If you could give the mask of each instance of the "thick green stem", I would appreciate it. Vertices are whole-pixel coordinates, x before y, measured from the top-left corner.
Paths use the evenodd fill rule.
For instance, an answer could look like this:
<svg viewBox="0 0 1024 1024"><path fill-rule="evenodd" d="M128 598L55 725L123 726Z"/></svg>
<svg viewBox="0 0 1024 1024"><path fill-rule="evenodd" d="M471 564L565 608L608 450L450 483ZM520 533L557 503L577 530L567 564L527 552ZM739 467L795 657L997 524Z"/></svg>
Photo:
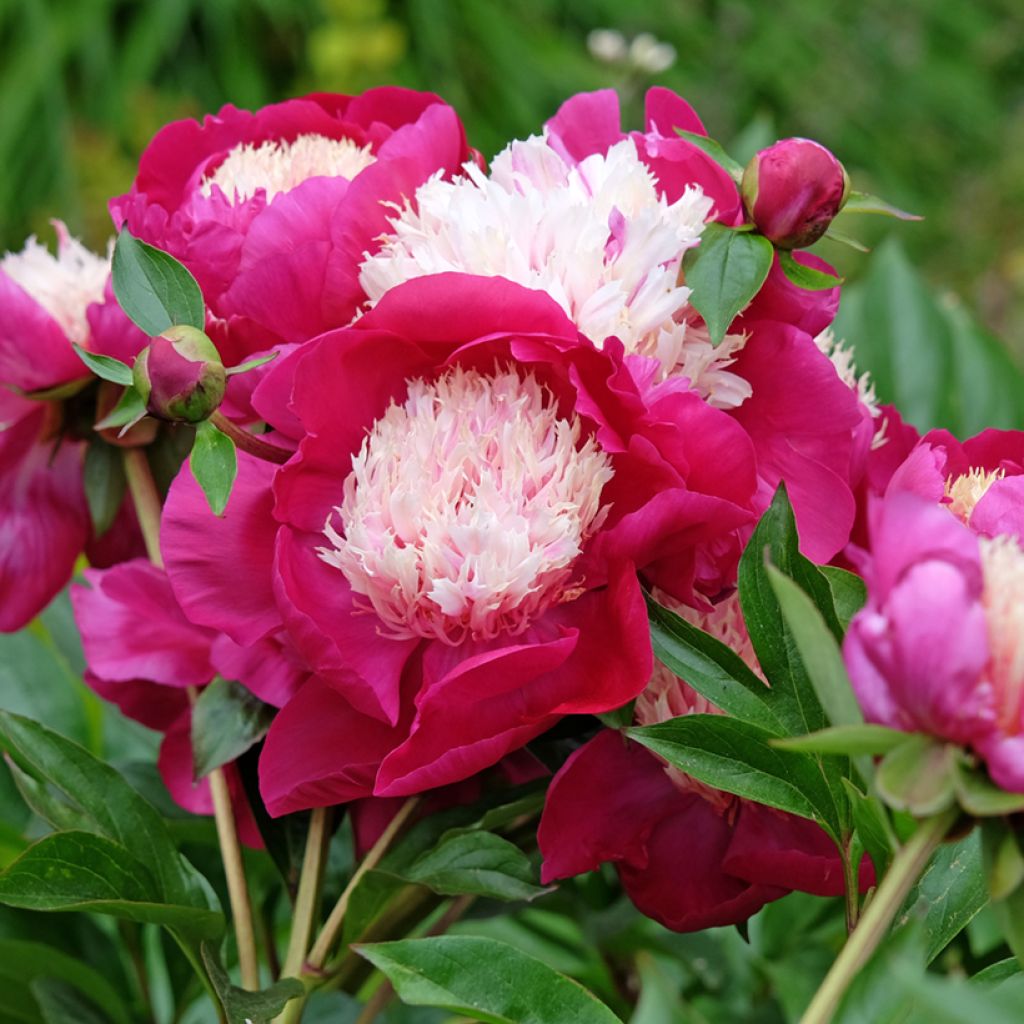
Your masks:
<svg viewBox="0 0 1024 1024"><path fill-rule="evenodd" d="M160 568L164 566L159 540L162 504L159 492L156 487L144 449L139 447L124 448L124 463L127 482L145 544L148 556L153 564Z"/></svg>
<svg viewBox="0 0 1024 1024"><path fill-rule="evenodd" d="M854 863L853 852L850 839L846 837L841 851L841 855L844 872L846 921L848 935L852 933L858 923L860 912L860 904L859 863Z"/></svg>
<svg viewBox="0 0 1024 1024"><path fill-rule="evenodd" d="M801 1024L829 1024L847 989L888 931L889 926L936 849L947 835L959 812L957 808L952 808L922 822L897 854L863 915L814 997L801 1020Z"/></svg>

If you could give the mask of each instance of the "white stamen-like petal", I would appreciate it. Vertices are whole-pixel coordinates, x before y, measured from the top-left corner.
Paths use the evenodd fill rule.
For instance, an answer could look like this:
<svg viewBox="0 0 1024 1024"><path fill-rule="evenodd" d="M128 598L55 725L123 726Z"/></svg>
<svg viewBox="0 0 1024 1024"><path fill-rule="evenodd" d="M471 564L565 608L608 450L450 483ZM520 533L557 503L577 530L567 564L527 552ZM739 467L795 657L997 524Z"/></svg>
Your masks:
<svg viewBox="0 0 1024 1024"><path fill-rule="evenodd" d="M945 484L945 496L950 499L947 507L956 517L966 524L970 519L975 507L995 482L1005 476L1005 470L986 471L980 468L973 468L964 474L948 478Z"/></svg>
<svg viewBox="0 0 1024 1024"><path fill-rule="evenodd" d="M410 380L405 402L392 405L373 426L354 461L335 520L324 527L330 546L319 549L320 558L343 571L353 589L380 618L388 634L397 637L425 636L451 644L521 632L550 606L571 596L573 564L606 513L600 496L612 473L610 462L592 438L583 439L579 420L560 418L554 396L531 376L506 369L490 375L455 368L433 382Z"/></svg>
<svg viewBox="0 0 1024 1024"><path fill-rule="evenodd" d="M316 134L298 136L293 142L269 141L258 144L241 144L233 148L222 163L202 182L201 191L204 196L210 196L215 185L235 203L249 199L263 189L268 203L281 193L289 191L310 178L324 176L351 179L375 161L370 145L361 146L349 139L332 139Z"/></svg>
<svg viewBox="0 0 1024 1024"><path fill-rule="evenodd" d="M1017 538L1005 534L995 538L979 538L984 585L982 599L985 611L991 658L987 672L996 696L999 724L1006 732L1017 733L1024 729L1024 553Z"/></svg>

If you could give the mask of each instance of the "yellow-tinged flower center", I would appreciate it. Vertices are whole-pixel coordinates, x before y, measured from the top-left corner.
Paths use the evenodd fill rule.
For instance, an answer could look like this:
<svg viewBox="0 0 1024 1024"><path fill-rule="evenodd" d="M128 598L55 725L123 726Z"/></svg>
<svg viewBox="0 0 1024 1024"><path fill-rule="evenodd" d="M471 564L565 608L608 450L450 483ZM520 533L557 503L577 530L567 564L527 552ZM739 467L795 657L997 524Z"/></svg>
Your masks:
<svg viewBox="0 0 1024 1024"><path fill-rule="evenodd" d="M998 721L1001 728L1008 733L1024 731L1024 553L1015 537L1003 535L996 538L979 538L984 585L982 601L985 610L990 651L988 675L995 691Z"/></svg>
<svg viewBox="0 0 1024 1024"><path fill-rule="evenodd" d="M945 496L950 499L947 507L958 519L967 524L977 504L995 482L1005 476L1005 470L988 471L978 468L972 468L968 473L948 478L945 484Z"/></svg>

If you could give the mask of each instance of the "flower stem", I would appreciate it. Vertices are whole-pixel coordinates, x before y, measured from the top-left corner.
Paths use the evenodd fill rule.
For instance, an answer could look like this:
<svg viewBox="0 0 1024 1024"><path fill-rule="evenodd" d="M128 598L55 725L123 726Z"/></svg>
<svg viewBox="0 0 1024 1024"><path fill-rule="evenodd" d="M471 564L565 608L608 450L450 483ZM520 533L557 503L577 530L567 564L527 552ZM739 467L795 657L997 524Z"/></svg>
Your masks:
<svg viewBox="0 0 1024 1024"><path fill-rule="evenodd" d="M233 440L237 448L263 460L278 464L283 464L289 460L293 453L276 445L270 443L240 427L225 416L218 409L209 418L210 422L222 432Z"/></svg>
<svg viewBox="0 0 1024 1024"><path fill-rule="evenodd" d="M801 1020L800 1024L828 1024L850 984L884 937L892 921L917 879L959 815L958 808L951 808L920 823L917 829L899 851L849 939L832 966Z"/></svg>
<svg viewBox="0 0 1024 1024"><path fill-rule="evenodd" d="M364 875L378 864L418 803L418 797L412 797L406 801L370 850L354 873L330 915L306 960L306 966L312 974L321 970L339 935L352 894Z"/></svg>
<svg viewBox="0 0 1024 1024"><path fill-rule="evenodd" d="M144 448L139 447L123 448L126 479L144 540L147 554L153 564L159 568L164 566L159 539L162 502L150 469Z"/></svg>
<svg viewBox="0 0 1024 1024"><path fill-rule="evenodd" d="M329 836L328 824L329 808L319 807L312 810L297 893L289 942L282 970L282 977L297 977L301 971L312 934L320 892L325 858Z"/></svg>

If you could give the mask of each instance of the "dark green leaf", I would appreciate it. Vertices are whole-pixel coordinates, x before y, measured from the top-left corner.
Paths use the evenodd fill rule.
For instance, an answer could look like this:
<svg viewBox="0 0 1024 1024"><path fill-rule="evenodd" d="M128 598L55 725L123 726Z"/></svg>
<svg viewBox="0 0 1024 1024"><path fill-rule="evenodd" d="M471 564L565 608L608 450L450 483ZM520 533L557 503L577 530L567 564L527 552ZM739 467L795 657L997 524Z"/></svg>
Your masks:
<svg viewBox="0 0 1024 1024"><path fill-rule="evenodd" d="M534 871L527 856L513 844L494 833L458 830L445 836L435 848L420 856L406 873L408 880L424 885L442 895L472 894L500 900L530 900L551 890L536 884Z"/></svg>
<svg viewBox="0 0 1024 1024"><path fill-rule="evenodd" d="M972 984L997 984L1022 973L1021 964L1015 958L1011 957L992 964L980 971L969 979Z"/></svg>
<svg viewBox="0 0 1024 1024"><path fill-rule="evenodd" d="M670 764L719 789L805 817L818 819L835 837L839 830L834 803L818 762L809 755L776 749L770 744L775 737L765 729L721 715L698 715L678 717L655 725L627 730L626 734L650 749Z"/></svg>
<svg viewBox="0 0 1024 1024"><path fill-rule="evenodd" d="M95 430L103 430L116 427L125 428L119 433L124 434L127 430L146 415L147 411L145 404L140 394L132 385L125 388L117 403L109 413L95 424Z"/></svg>
<svg viewBox="0 0 1024 1024"><path fill-rule="evenodd" d="M919 221L924 218L899 209L879 197L858 191L851 191L842 209L842 213L867 214L876 214L893 217L905 221Z"/></svg>
<svg viewBox="0 0 1024 1024"><path fill-rule="evenodd" d="M31 982L31 988L46 1024L109 1024L111 1018L104 1012L100 1012L96 1003L86 997L75 987L60 979L49 977L40 977Z"/></svg>
<svg viewBox="0 0 1024 1024"><path fill-rule="evenodd" d="M200 694L193 708L191 729L195 778L202 778L214 769L234 760L266 735L275 712L239 683L217 677Z"/></svg>
<svg viewBox="0 0 1024 1024"><path fill-rule="evenodd" d="M462 936L442 936L361 946L355 949L389 978L402 1001L410 1005L437 1006L489 1024L620 1024L615 1014L583 987L536 959L504 943L485 938Z"/></svg>
<svg viewBox="0 0 1024 1024"><path fill-rule="evenodd" d="M982 837L982 852L986 878L993 909L1000 915L999 903L1010 902L1024 880L1024 858L1013 829L1004 820L992 820L984 823L981 829ZM1024 942L1019 941L1017 945L1024 951ZM1012 949L1016 945L1007 935ZM1024 929L1019 939L1024 940Z"/></svg>
<svg viewBox="0 0 1024 1024"><path fill-rule="evenodd" d="M788 280L798 288L811 291L828 290L839 286L843 283L842 279L797 261L791 252L784 250L778 250L777 254L780 266Z"/></svg>
<svg viewBox="0 0 1024 1024"><path fill-rule="evenodd" d="M780 735L785 731L773 709L771 692L765 684L731 648L656 602L648 594L647 602L654 653L670 670L716 706L734 717Z"/></svg>
<svg viewBox="0 0 1024 1024"><path fill-rule="evenodd" d="M607 727L613 729L620 729L629 726L633 722L634 701L631 701L621 707L608 712L600 713L595 716Z"/></svg>
<svg viewBox="0 0 1024 1024"><path fill-rule="evenodd" d="M838 620L844 633L853 617L866 603L866 587L864 581L856 574L834 566L819 566L819 571L827 580L832 593L833 603Z"/></svg>
<svg viewBox="0 0 1024 1024"><path fill-rule="evenodd" d="M800 736L778 738L772 744L783 749L804 751L816 753L860 755L883 755L904 742L910 734L883 726L871 724L862 724L833 727Z"/></svg>
<svg viewBox="0 0 1024 1024"><path fill-rule="evenodd" d="M91 820L87 812L65 799L59 791L45 782L41 782L21 769L13 759L5 754L5 760L13 780L26 804L40 817L55 829L89 830Z"/></svg>
<svg viewBox="0 0 1024 1024"><path fill-rule="evenodd" d="M81 345L73 344L73 349L82 361L94 374L102 379L125 386L132 385L132 371L130 367L115 358L91 352L85 349Z"/></svg>
<svg viewBox="0 0 1024 1024"><path fill-rule="evenodd" d="M902 927L916 920L922 921L927 945L927 960L932 961L988 902L982 860L980 833L976 830L960 841L941 846L905 903L897 919L897 925Z"/></svg>
<svg viewBox="0 0 1024 1024"><path fill-rule="evenodd" d="M129 1024L132 1018L125 1002L118 991L99 971L78 959L54 947L40 942L9 938L0 938L0 984L6 997L8 979L16 984L29 986L38 979L44 978L48 981L59 979L88 996L92 1002L104 1009L107 1019L115 1024Z"/></svg>
<svg viewBox="0 0 1024 1024"><path fill-rule="evenodd" d="M772 244L762 236L732 229L716 223L709 223L705 228L698 246L687 251L683 264L686 283L692 290L690 301L706 322L712 344L717 346L723 339L736 315L747 305L760 289L771 268L774 250Z"/></svg>
<svg viewBox="0 0 1024 1024"><path fill-rule="evenodd" d="M232 367L226 368L225 372L227 376L242 374L266 364L277 358L280 353L275 351L268 354L256 357L247 361Z"/></svg>
<svg viewBox="0 0 1024 1024"><path fill-rule="evenodd" d="M718 142L706 136L685 130L678 127L673 127L677 134L709 156L733 177L735 181L739 182L743 174L743 166L731 157Z"/></svg>
<svg viewBox="0 0 1024 1024"><path fill-rule="evenodd" d="M1008 983L1004 986L983 986L971 985L965 980L944 978L933 974L897 968L896 974L900 987L913 999L914 1011L911 1024L1019 1024L1021 1017L1021 993Z"/></svg>
<svg viewBox="0 0 1024 1024"><path fill-rule="evenodd" d="M867 795L848 779L842 780L849 797L854 826L863 847L874 864L877 878L881 878L885 873L897 849L897 841L885 808L877 798Z"/></svg>
<svg viewBox="0 0 1024 1024"><path fill-rule="evenodd" d="M252 1024L270 1024L281 1012L289 1001L302 996L305 991L304 985L295 978L282 979L266 989L256 992L244 990L233 985L217 954L216 949L204 941L201 948L202 959L215 990L224 1008L229 1024L243 1024L248 1021Z"/></svg>
<svg viewBox="0 0 1024 1024"><path fill-rule="evenodd" d="M193 475L203 491L211 510L218 516L222 515L227 505L237 472L237 459L234 442L208 420L197 425L195 439L190 458L190 465Z"/></svg>
<svg viewBox="0 0 1024 1024"><path fill-rule="evenodd" d="M953 747L919 734L910 734L901 743L886 754L878 767L876 778L878 792L889 806L922 818L937 814L951 806L955 800L956 761L957 755Z"/></svg>
<svg viewBox="0 0 1024 1024"><path fill-rule="evenodd" d="M90 441L85 454L83 472L83 483L95 537L102 536L112 524L121 506L125 492L126 483L121 450L97 437Z"/></svg>
<svg viewBox="0 0 1024 1024"><path fill-rule="evenodd" d="M113 255L112 272L113 289L118 302L130 319L147 335L155 337L174 325L184 324L202 330L206 324L202 293L194 277L184 266L168 254L136 239L124 227L119 234Z"/></svg>

